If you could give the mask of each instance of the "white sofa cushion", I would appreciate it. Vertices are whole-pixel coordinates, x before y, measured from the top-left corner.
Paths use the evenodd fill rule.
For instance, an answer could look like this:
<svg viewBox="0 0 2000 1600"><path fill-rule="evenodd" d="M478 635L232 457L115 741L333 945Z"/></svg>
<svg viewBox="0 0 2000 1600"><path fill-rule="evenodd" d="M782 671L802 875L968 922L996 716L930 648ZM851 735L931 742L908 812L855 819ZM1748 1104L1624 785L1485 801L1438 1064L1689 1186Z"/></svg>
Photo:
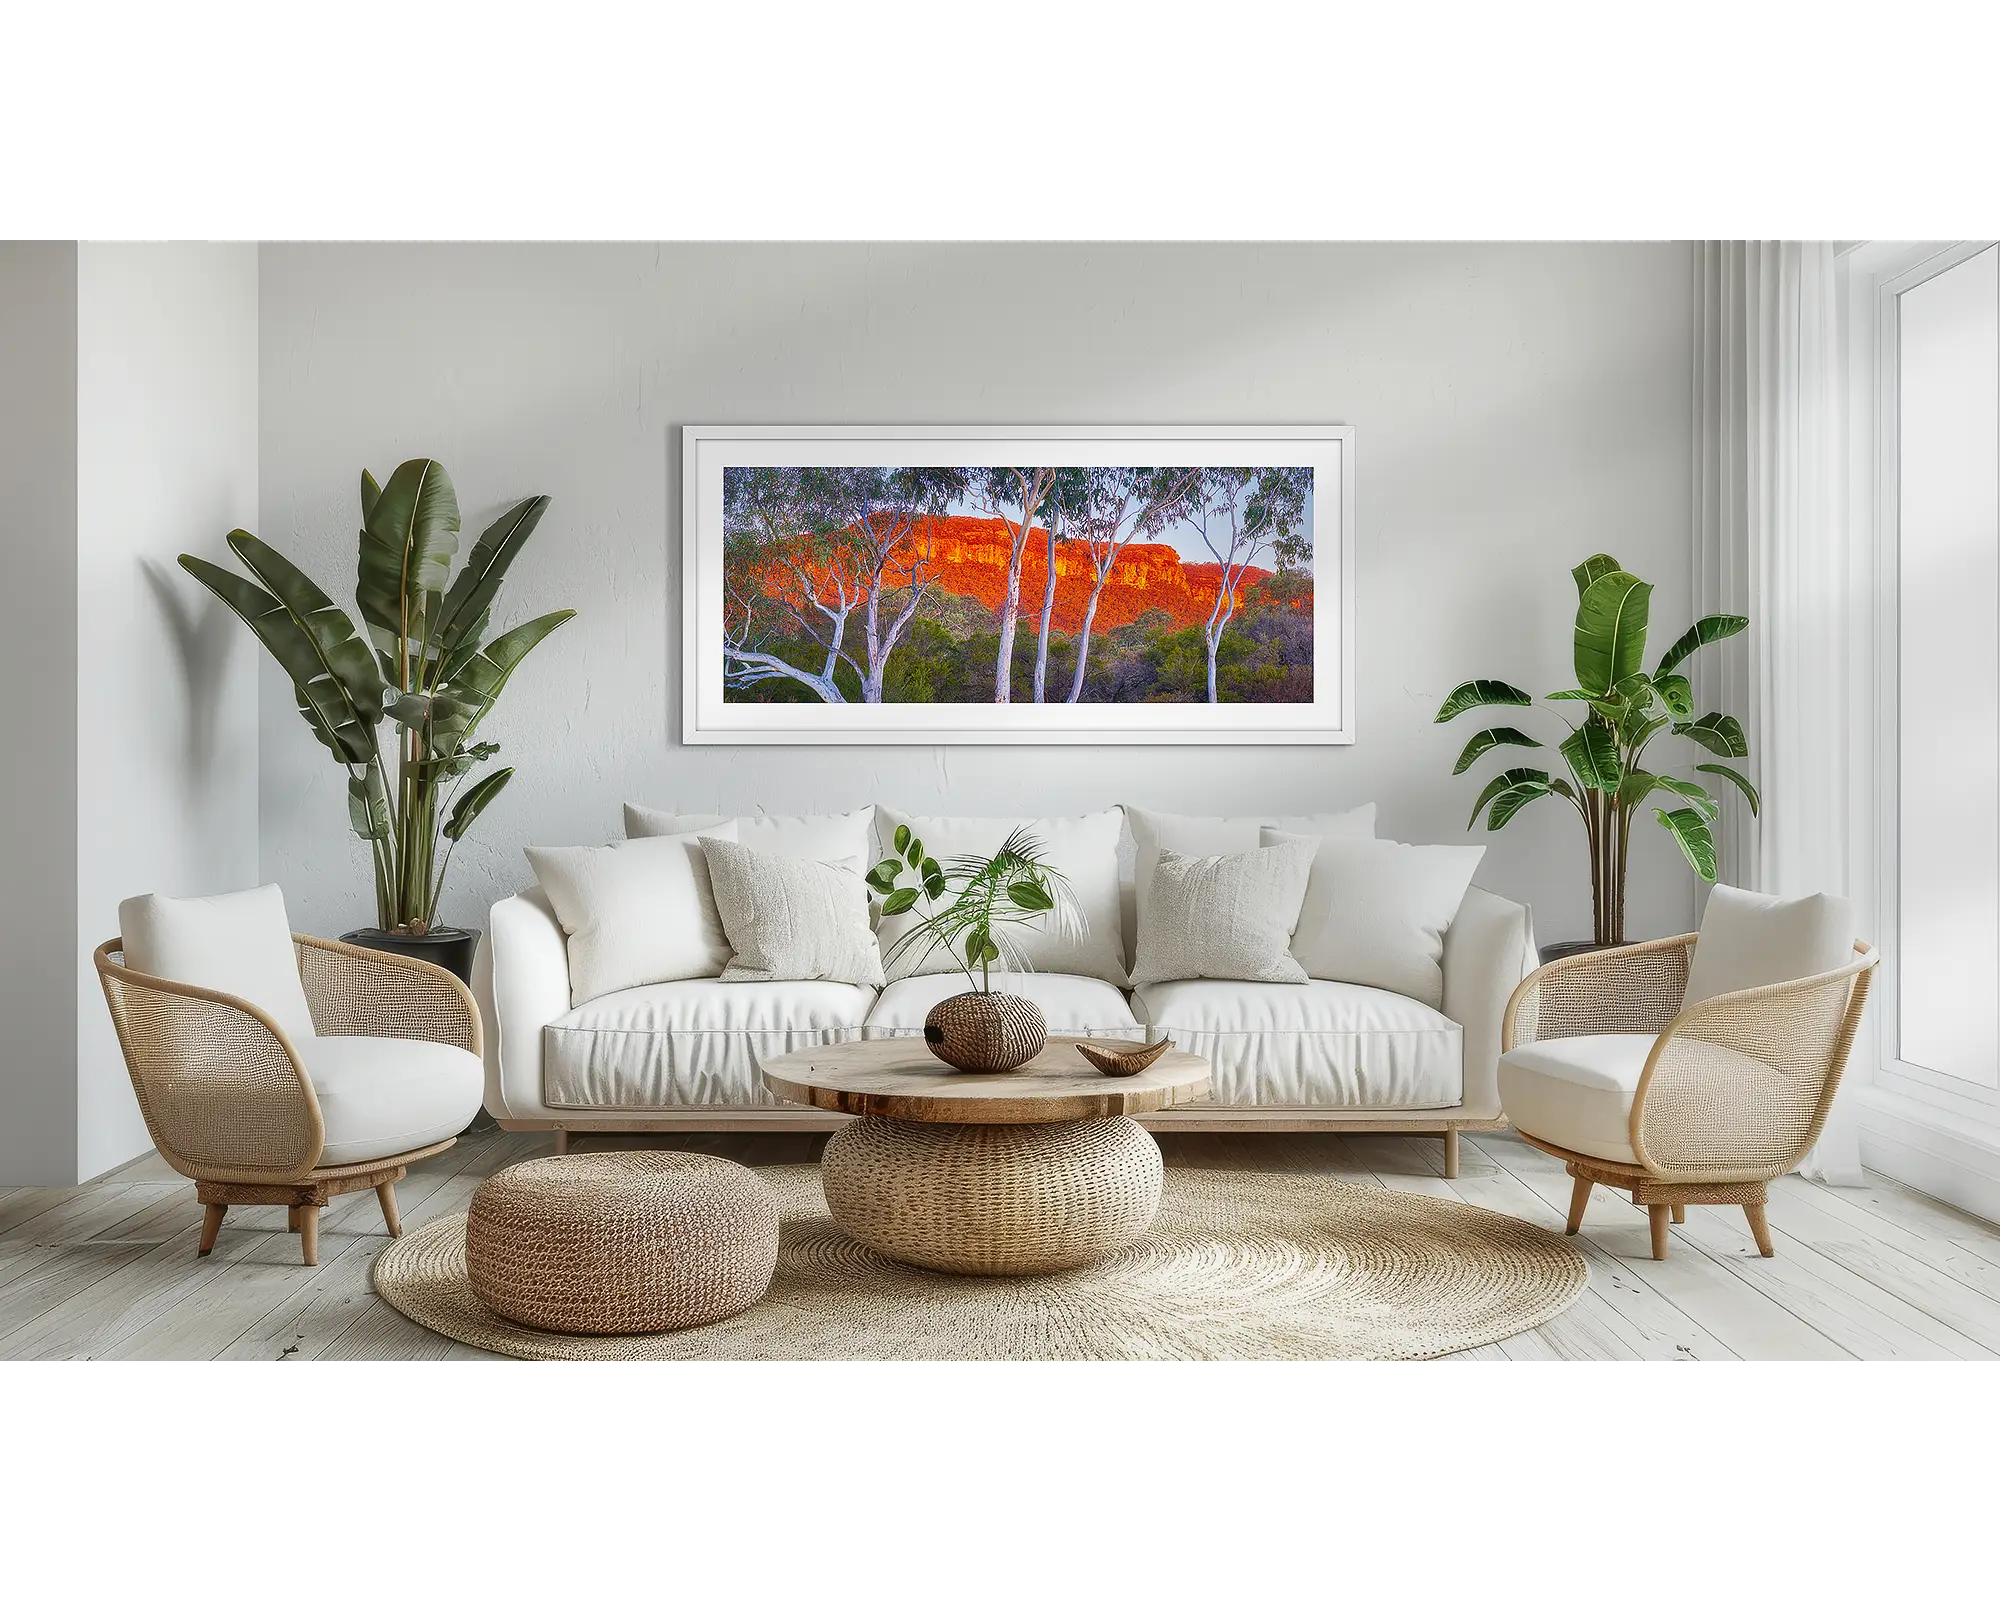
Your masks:
<svg viewBox="0 0 2000 1600"><path fill-rule="evenodd" d="M131 970L175 982L218 991L246 1001L262 1010L293 1043L313 1037L316 1031L302 983L280 888L272 883L250 890L206 897L176 898L150 894L121 901L119 917L125 965Z"/></svg>
<svg viewBox="0 0 2000 1600"><path fill-rule="evenodd" d="M876 992L871 986L823 982L732 983L710 978L644 986L599 997L557 1018L543 1029L543 1099L549 1108L662 1108L678 1106L770 1106L777 1103L763 1086L759 1065L767 1057L798 1049L859 1038Z"/></svg>
<svg viewBox="0 0 2000 1600"><path fill-rule="evenodd" d="M330 1167L400 1154L456 1135L468 1125L480 1106L484 1073L479 1057L454 1047L424 1040L341 1035L291 1041L314 1086L324 1126L324 1146L318 1165Z"/></svg>
<svg viewBox="0 0 2000 1600"><path fill-rule="evenodd" d="M861 857L864 871L875 859L873 806L846 813L805 815L752 815L733 817L702 814L676 815L629 803L622 808L627 839L700 831L733 821L736 839L746 846L786 857L834 862Z"/></svg>
<svg viewBox="0 0 2000 1600"><path fill-rule="evenodd" d="M1499 1058L1498 1080L1502 1103L1508 1118L1519 1130L1576 1153L1626 1163L1637 1163L1628 1132L1638 1082L1656 1037L1650 1034L1575 1035L1520 1046Z"/></svg>
<svg viewBox="0 0 2000 1600"><path fill-rule="evenodd" d="M726 820L702 831L637 839L602 847L528 847L525 853L566 934L572 1005L633 986L719 975L732 954L715 901L702 844L703 838L735 838L735 824Z"/></svg>
<svg viewBox="0 0 2000 1600"><path fill-rule="evenodd" d="M1137 911L1142 915L1161 849L1192 857L1244 853L1261 847L1261 828L1271 825L1289 833L1322 837L1374 838L1377 807L1372 802L1344 812L1304 815L1252 817L1200 817L1125 807L1135 847L1133 884Z"/></svg>
<svg viewBox="0 0 2000 1600"><path fill-rule="evenodd" d="M1784 899L1719 884L1710 889L1683 999L1684 1007L1727 993L1794 980L1838 969L1854 960L1854 913L1850 900L1825 893L1794 899Z"/></svg>
<svg viewBox="0 0 2000 1600"><path fill-rule="evenodd" d="M1146 1035L1121 989L1100 980L1066 973L1009 973L993 975L991 988L1021 996L1041 1009L1050 1033L1110 1038L1143 1042ZM893 981L882 992L867 1018L867 1037L880 1038L921 1035L928 1012L941 1001L967 989L962 973L922 975Z"/></svg>
<svg viewBox="0 0 2000 1600"><path fill-rule="evenodd" d="M1485 852L1485 846L1418 846L1373 839L1324 838L1316 840L1265 827L1262 843L1311 842L1316 851L1291 950L1309 977L1391 989L1437 1009L1443 1000L1442 942Z"/></svg>
<svg viewBox="0 0 2000 1600"><path fill-rule="evenodd" d="M1287 1106L1320 1109L1435 1108L1458 1105L1462 1098L1462 1031L1457 1023L1417 1001L1382 990L1315 980L1300 985L1199 980L1143 985L1133 995L1133 1010L1153 1041L1164 1037L1211 1061L1211 1100L1226 1106Z"/></svg>
<svg viewBox="0 0 2000 1600"><path fill-rule="evenodd" d="M1318 842L1299 839L1233 855L1184 857L1170 850L1160 851L1149 896L1142 906L1132 981L1136 984L1207 978L1274 983L1304 983L1307 975L1290 951Z"/></svg>
<svg viewBox="0 0 2000 1600"><path fill-rule="evenodd" d="M716 902L733 955L721 975L725 981L830 981L879 985L883 980L879 946L870 923L870 905L859 856L841 864L786 857L721 838L702 841Z"/></svg>
<svg viewBox="0 0 2000 1600"><path fill-rule="evenodd" d="M1027 970L1071 973L1121 985L1125 980L1117 856L1123 814L1117 809L1075 817L995 818L913 816L879 805L875 811L876 832L875 861L895 855L894 838L897 827L906 825L928 854L947 867L955 855L991 856L1018 827L1030 829L1045 848L1049 865L1064 875L1085 925L1074 938L1061 935L1050 917L1012 931ZM877 928L885 969L890 978L956 970L950 956L940 948L920 954L915 945L889 957L896 943L919 922L919 910L882 918Z"/></svg>

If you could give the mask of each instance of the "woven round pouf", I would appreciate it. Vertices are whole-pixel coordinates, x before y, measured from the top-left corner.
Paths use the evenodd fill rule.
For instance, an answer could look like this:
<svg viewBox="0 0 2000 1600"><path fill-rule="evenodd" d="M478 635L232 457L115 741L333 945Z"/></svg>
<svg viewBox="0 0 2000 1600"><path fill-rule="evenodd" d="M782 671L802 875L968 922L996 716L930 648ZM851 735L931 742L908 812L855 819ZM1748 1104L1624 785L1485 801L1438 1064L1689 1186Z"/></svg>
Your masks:
<svg viewBox="0 0 2000 1600"><path fill-rule="evenodd" d="M895 1260L948 1272L993 1275L1045 1273L1083 1266L1116 1252L1144 1235L1157 1212L1162 1188L1162 1162L1158 1144L1137 1122L1126 1116L1020 1126L925 1123L870 1116L834 1134L822 1156L821 1173L828 1213L851 1238Z"/></svg>
<svg viewBox="0 0 2000 1600"><path fill-rule="evenodd" d="M767 1291L777 1259L778 1211L772 1194L755 1174L738 1164L710 1156L656 1150L563 1156L520 1163L485 1179L473 1196L466 1224L467 1269L472 1292L492 1311L517 1323L567 1333L616 1334L667 1332L720 1321L756 1303Z"/></svg>

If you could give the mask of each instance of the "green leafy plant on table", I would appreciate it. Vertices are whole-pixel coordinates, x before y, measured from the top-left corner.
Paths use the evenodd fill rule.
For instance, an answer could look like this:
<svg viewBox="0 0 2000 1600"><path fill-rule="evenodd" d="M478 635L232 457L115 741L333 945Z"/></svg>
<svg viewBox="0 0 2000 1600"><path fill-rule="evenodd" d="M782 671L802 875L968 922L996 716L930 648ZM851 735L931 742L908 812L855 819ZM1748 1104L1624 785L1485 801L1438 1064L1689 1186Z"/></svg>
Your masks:
<svg viewBox="0 0 2000 1600"><path fill-rule="evenodd" d="M961 855L942 863L931 857L906 825L898 825L892 842L896 853L879 861L867 874L866 883L879 898L883 916L893 916L923 908L918 922L898 938L888 954L891 963L907 949L913 949L919 961L940 948L950 955L976 992L990 993L990 969L995 964L1023 966L1017 931L1050 915L1059 933L1074 934L1084 923L1066 877L1048 863L1046 848L1030 829L1016 829L993 856ZM898 882L907 870L912 882Z"/></svg>
<svg viewBox="0 0 2000 1600"><path fill-rule="evenodd" d="M1594 941L1600 945L1623 943L1632 816L1657 795L1653 816L1673 836L1690 865L1706 882L1716 880L1716 849L1712 826L1722 803L1697 779L1646 765L1657 738L1681 738L1725 761L1747 761L1748 745L1737 718L1716 711L1697 715L1684 665L1700 648L1743 632L1749 624L1741 615L1709 615L1698 620L1668 648L1650 674L1643 669L1652 587L1600 553L1573 570L1579 598L1574 631L1575 685L1544 696L1540 710L1565 726L1557 745L1568 769L1568 778L1530 767L1509 767L1485 783L1467 826L1486 814L1488 830L1499 830L1536 799L1555 794L1571 805L1583 821L1590 861ZM1474 679L1451 690L1434 720L1445 723L1475 708L1536 706L1533 694L1496 679ZM1454 775L1466 773L1489 751L1544 748L1541 740L1512 725L1485 728L1468 740L1454 767ZM1742 771L1718 761L1695 763L1690 770L1735 788L1757 814L1759 793Z"/></svg>

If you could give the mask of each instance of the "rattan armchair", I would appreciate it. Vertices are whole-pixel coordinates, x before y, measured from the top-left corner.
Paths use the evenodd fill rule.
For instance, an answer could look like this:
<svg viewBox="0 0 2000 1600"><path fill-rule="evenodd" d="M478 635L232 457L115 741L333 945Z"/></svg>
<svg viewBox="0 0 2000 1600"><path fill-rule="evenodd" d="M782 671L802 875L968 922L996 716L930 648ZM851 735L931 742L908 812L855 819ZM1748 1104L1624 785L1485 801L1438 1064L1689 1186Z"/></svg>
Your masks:
<svg viewBox="0 0 2000 1600"><path fill-rule="evenodd" d="M1574 955L1542 966L1517 987L1502 1021L1502 1099L1508 1101L1507 1052L1542 1041L1617 1034L1654 1036L1633 1090L1626 1137L1628 1161L1566 1148L1506 1107L1522 1138L1565 1161L1574 1185L1566 1232L1577 1233L1594 1184L1626 1189L1649 1214L1652 1255L1666 1258L1670 1223L1682 1221L1686 1204L1741 1205L1761 1255L1775 1254L1765 1214L1769 1181L1795 1170L1819 1136L1850 1052L1878 957L1857 941L1850 964L1811 977L1728 993L1681 1007L1697 938L1694 934Z"/></svg>
<svg viewBox="0 0 2000 1600"><path fill-rule="evenodd" d="M401 1235L393 1187L411 1163L450 1148L455 1135L378 1158L321 1166L327 1132L315 1086L298 1049L264 1010L239 997L135 972L124 966L121 939L98 946L94 961L148 1131L170 1167L195 1181L205 1212L198 1253L208 1255L230 1205L285 1205L307 1266L318 1265L317 1212L334 1196L373 1187L390 1235ZM467 987L438 967L402 956L294 934L293 945L314 1027L321 1036L357 1036L442 1043L479 1057L483 1037L478 1009Z"/></svg>

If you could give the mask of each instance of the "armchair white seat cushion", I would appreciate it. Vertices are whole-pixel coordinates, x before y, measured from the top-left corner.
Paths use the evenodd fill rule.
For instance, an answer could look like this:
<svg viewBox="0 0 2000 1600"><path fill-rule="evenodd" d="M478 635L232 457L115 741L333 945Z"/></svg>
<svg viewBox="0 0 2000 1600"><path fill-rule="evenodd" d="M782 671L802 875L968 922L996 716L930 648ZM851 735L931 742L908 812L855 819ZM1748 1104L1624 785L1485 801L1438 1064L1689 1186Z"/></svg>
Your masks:
<svg viewBox="0 0 2000 1600"><path fill-rule="evenodd" d="M590 1108L776 1104L761 1082L760 1065L766 1056L863 1037L862 1027L877 993L872 986L821 981L736 982L707 978L641 986L598 997L548 1022L543 1031L543 1097L551 1108Z"/></svg>
<svg viewBox="0 0 2000 1600"><path fill-rule="evenodd" d="M1050 1033L1099 1037L1143 1042L1146 1034L1121 989L1106 982L1074 974L1033 972L993 974L992 989L1019 995L1041 1009ZM896 980L884 989L867 1018L867 1037L883 1038L921 1035L927 1013L941 1001L967 988L962 973L924 975Z"/></svg>
<svg viewBox="0 0 2000 1600"><path fill-rule="evenodd" d="M1510 1119L1519 1130L1578 1153L1630 1164L1638 1161L1630 1141L1630 1120L1638 1082L1657 1035L1650 1034L1574 1035L1520 1046L1503 1057L1498 1068L1499 1090Z"/></svg>
<svg viewBox="0 0 2000 1600"><path fill-rule="evenodd" d="M1366 1108L1433 1108L1459 1105L1464 1094L1461 1024L1416 1000L1380 989L1316 980L1297 985L1221 980L1187 980L1142 985L1135 991L1132 1008L1153 1041L1165 1037L1212 1062L1211 1100L1218 1105Z"/></svg>
<svg viewBox="0 0 2000 1600"><path fill-rule="evenodd" d="M481 1059L465 1050L424 1040L350 1035L325 1035L291 1041L311 1080L324 1125L324 1142L318 1166L330 1167L372 1160L436 1143L460 1133L477 1113L484 1084Z"/></svg>

